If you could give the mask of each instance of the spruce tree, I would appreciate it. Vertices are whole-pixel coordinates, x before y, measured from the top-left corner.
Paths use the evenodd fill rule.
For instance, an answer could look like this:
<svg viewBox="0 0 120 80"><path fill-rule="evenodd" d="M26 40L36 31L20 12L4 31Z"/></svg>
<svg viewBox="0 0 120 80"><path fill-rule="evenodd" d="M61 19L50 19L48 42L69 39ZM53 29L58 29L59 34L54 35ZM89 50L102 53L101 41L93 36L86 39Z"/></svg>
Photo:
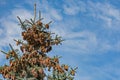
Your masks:
<svg viewBox="0 0 120 80"><path fill-rule="evenodd" d="M5 65L0 67L0 74L2 74L3 78L9 80L73 80L75 75L76 71L77 68L71 68L66 64L60 64L59 62L59 58L61 57L57 56L50 57L46 54L52 50L52 46L62 44L60 43L64 40L60 36L54 35L56 34L49 31L51 21L45 25L42 21L41 15L39 11L39 18L40 19L36 20L36 3L34 6L34 18L29 20L25 20L23 21L17 16L18 19L22 29L21 36L22 36L22 40L18 40L14 39L14 42L15 40L17 46L19 46L22 53L22 54L17 50L19 49L14 49L10 43L9 45L11 49L7 52L5 52L1 50L1 52L5 54L6 56L6 58L9 62L9 64Z"/></svg>

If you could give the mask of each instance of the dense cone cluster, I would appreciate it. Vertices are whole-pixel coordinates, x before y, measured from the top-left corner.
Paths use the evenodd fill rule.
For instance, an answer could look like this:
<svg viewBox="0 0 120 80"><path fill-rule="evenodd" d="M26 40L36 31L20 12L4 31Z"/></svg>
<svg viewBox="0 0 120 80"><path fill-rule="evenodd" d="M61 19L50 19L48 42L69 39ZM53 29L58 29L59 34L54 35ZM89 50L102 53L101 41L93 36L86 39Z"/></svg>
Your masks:
<svg viewBox="0 0 120 80"><path fill-rule="evenodd" d="M39 50L43 53L45 53L51 51L52 47L52 45L59 44L62 40L59 39L61 38L56 37L56 39L51 39L51 33L44 30L48 29L48 26L50 25L47 24L44 26L41 21L37 21L36 24L32 25L32 27L28 28L27 31L22 32L23 40L26 40L29 45L22 45L21 48L22 52L25 51L31 52L33 50Z"/></svg>
<svg viewBox="0 0 120 80"><path fill-rule="evenodd" d="M10 60L9 61L9 64L0 67L0 73L5 79L16 80L24 80L22 79L29 80L65 80L73 80L74 78L75 72L77 68L74 69L70 68L69 67L69 66L64 64L60 65L59 61L59 57L57 56L52 57L52 58L47 55L46 53L50 52L52 50L52 46L55 45L61 44L62 40L60 36L59 38L57 35L54 37L53 38L54 33L51 33L49 30L49 25L51 22L50 20L50 22L46 24L42 23L41 18L37 21L31 19L30 21L28 20L26 20L22 22L20 18L18 16L19 22L20 20L21 27L23 30L21 34L23 39L23 41L21 40L13 40L16 41L16 45L19 45L22 53L22 55L19 55L19 53L17 49L13 49L13 48L10 43L11 50L8 52L0 51L2 52L6 55L6 59Z"/></svg>

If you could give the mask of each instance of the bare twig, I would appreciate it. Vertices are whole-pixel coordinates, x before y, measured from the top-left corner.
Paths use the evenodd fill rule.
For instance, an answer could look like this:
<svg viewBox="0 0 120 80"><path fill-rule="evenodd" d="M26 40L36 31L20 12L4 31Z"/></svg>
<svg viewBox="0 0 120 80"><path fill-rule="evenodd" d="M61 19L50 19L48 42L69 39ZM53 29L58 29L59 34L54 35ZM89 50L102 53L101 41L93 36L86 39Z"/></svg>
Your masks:
<svg viewBox="0 0 120 80"><path fill-rule="evenodd" d="M41 12L39 10L39 21L41 18Z"/></svg>
<svg viewBox="0 0 120 80"><path fill-rule="evenodd" d="M34 5L34 21L35 23L36 15L36 2Z"/></svg>
<svg viewBox="0 0 120 80"><path fill-rule="evenodd" d="M41 17L41 12L39 10L39 21L43 20L44 18Z"/></svg>

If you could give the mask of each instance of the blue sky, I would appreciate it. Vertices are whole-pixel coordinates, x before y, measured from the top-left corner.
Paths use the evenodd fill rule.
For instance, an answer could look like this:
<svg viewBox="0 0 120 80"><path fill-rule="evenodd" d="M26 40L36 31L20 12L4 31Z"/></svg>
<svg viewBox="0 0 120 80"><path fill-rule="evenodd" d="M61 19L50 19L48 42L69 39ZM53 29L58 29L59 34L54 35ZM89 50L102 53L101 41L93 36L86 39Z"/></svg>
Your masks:
<svg viewBox="0 0 120 80"><path fill-rule="evenodd" d="M23 20L27 18L28 19L33 18L33 6L36 1L37 5L37 10L40 10L42 13L42 17L44 17L43 23L44 22L46 23L52 20L53 22L51 26L50 30L63 37L66 41L64 41L62 45L58 46L54 46L53 51L47 54L51 56L55 55L59 55L63 57L59 60L61 60L61 63L65 63L70 65L70 66L74 67L78 66L77 75L76 73L75 80L120 80L120 5L119 7L120 0L0 0L0 49L7 51L8 49L8 44L11 43L16 49L15 43L12 39L21 39L20 34L21 30L19 25L18 27L18 22L16 16L20 16ZM5 60L5 56L1 52L0 57L0 65L2 65L7 62Z"/></svg>

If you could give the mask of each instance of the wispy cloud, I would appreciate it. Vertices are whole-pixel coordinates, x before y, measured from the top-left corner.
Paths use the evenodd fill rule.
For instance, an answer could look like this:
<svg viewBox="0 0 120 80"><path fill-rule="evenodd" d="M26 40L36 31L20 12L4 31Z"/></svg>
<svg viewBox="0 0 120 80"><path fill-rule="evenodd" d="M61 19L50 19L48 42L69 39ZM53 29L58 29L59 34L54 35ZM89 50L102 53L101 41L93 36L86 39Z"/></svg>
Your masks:
<svg viewBox="0 0 120 80"><path fill-rule="evenodd" d="M89 6L88 9L91 13L89 14L96 18L102 20L104 23L100 25L103 26L108 29L115 29L115 30L119 29L120 21L120 9L119 9L112 5L108 3L104 3L96 2L98 3L88 2L89 5L87 6Z"/></svg>
<svg viewBox="0 0 120 80"><path fill-rule="evenodd" d="M75 0L74 1L72 0L67 0L63 2L65 2L65 5L64 3L63 7L65 14L72 15L78 15L76 14L82 15L79 13L88 14L90 16L91 16L97 19L97 20L99 19L105 23L101 24L101 26L103 26L108 29L113 29L118 30L120 23L120 9L114 6L113 5L106 2L99 2L85 1L87 2ZM90 13L87 13L88 12Z"/></svg>
<svg viewBox="0 0 120 80"><path fill-rule="evenodd" d="M81 31L83 32L73 33L69 33L65 36L67 36L66 39L68 39L64 42L65 44L66 49L64 49L69 51L69 48L72 52L81 54L82 53L89 53L90 54L95 51L96 48L98 43L96 37L97 36L93 33L88 31Z"/></svg>
<svg viewBox="0 0 120 80"><path fill-rule="evenodd" d="M85 15L89 16L97 20L99 20L97 21L101 23L96 23L100 25L97 27L101 27L102 30L106 31L105 33L109 34L108 35L113 34L115 33L112 33L120 30L119 26L120 22L119 19L120 21L120 10L114 6L110 4L105 2L105 3L96 2L88 1L86 3L82 1L75 1L69 0L71 1L65 1L65 3L67 4L63 5L63 8L66 14L71 15L77 15L81 13L85 13ZM69 40L67 41L66 41L64 45L67 45L64 47L70 48L71 51L79 51L79 54L81 50L82 51L86 53L106 53L106 51L110 51L111 50L116 51L115 45L117 45L118 39L116 39L116 43L112 44L110 43L111 41L105 37L104 38L98 33L92 32L88 30L90 29L86 29L89 31L84 30L79 32L75 32L71 30L73 29L70 24L68 24L64 23L64 26L69 26L69 29L64 29L66 28L62 29L62 30L60 34L64 35L65 38ZM86 33L82 35L82 38L80 38L82 33L84 32ZM75 26L76 28L79 27L83 27L79 25L80 26ZM81 20L76 18L76 20L75 21ZM93 25L85 25L88 26L88 27ZM77 25L73 23L72 23L72 25ZM85 8L81 10L81 9L82 8L83 7ZM68 39L71 37L71 40ZM77 4L81 4L80 6ZM72 18L71 19L73 22ZM78 22L81 23L80 21ZM71 47L69 46L72 45ZM81 8L81 6L82 5L82 6ZM90 13L87 13L88 12ZM94 29L93 30L94 32ZM110 31L110 34L109 33ZM114 39L114 36L113 37Z"/></svg>
<svg viewBox="0 0 120 80"><path fill-rule="evenodd" d="M78 14L82 11L83 12L86 10L85 7L86 4L82 1L78 0L80 1L76 0L65 0L64 3L63 7L64 11L65 14L70 15L74 15Z"/></svg>

